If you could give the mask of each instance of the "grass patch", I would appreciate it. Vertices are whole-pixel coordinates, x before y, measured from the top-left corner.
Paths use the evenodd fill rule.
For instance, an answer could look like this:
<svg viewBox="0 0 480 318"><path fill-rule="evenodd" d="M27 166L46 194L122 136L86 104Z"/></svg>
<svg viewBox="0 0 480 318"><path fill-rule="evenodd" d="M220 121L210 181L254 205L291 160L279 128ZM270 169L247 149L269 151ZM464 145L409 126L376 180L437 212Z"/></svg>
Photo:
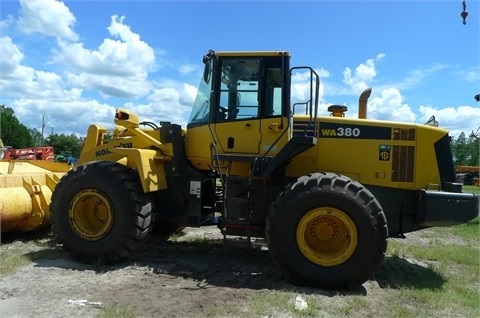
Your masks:
<svg viewBox="0 0 480 318"><path fill-rule="evenodd" d="M114 305L114 306L103 309L97 316L97 318L130 318L137 317L136 313L133 307L127 306Z"/></svg>
<svg viewBox="0 0 480 318"><path fill-rule="evenodd" d="M464 191L462 192L467 192L471 193L480 194L480 188L479 186L467 185L463 185L462 190Z"/></svg>
<svg viewBox="0 0 480 318"><path fill-rule="evenodd" d="M177 241L182 237L186 234L185 233L181 231L177 231L173 233L169 236L169 240L173 241Z"/></svg>
<svg viewBox="0 0 480 318"><path fill-rule="evenodd" d="M478 241L479 237L479 226L480 222L479 221L479 217L478 217L473 220L465 224L459 225L455 227L450 228L446 228L449 229L445 231L449 232L448 231L452 232L452 234L456 235L465 240L471 240Z"/></svg>
<svg viewBox="0 0 480 318"><path fill-rule="evenodd" d="M479 254L479 250L478 247L465 245L449 245L447 240L443 237L431 237L428 243L420 245L412 244L408 244L406 245L392 240L390 243L389 250L394 252L399 257L407 257L432 263L440 261L445 264L459 264L474 265L479 264L478 258Z"/></svg>
<svg viewBox="0 0 480 318"><path fill-rule="evenodd" d="M175 242L182 244L186 244L190 245L192 249L193 249L197 252L206 253L212 251L218 244L214 241L202 235L185 235L182 233L173 233L169 238L170 241Z"/></svg>
<svg viewBox="0 0 480 318"><path fill-rule="evenodd" d="M320 301L314 296L307 294L293 292L290 290L262 290L253 292L252 296L238 304L230 304L220 307L211 307L205 317L240 317L244 318L271 317L323 317L322 312L326 312L327 306L325 301ZM298 309L295 305L296 299L299 295L307 302L308 306L306 309Z"/></svg>
<svg viewBox="0 0 480 318"><path fill-rule="evenodd" d="M13 253L6 253L2 251L0 254L0 278L4 277L15 272L16 270L29 264L33 261L23 254L17 255Z"/></svg>
<svg viewBox="0 0 480 318"><path fill-rule="evenodd" d="M53 259L60 257L62 255L62 251L54 244L46 232L40 231L37 233L9 233L2 238L2 245L0 245L0 278L14 273L19 269L32 263L40 260ZM6 241L9 244L5 244Z"/></svg>
<svg viewBox="0 0 480 318"><path fill-rule="evenodd" d="M417 235L422 239L420 244L414 240L410 243L394 240L389 241L388 253L391 257L386 259L387 263L395 260L414 260L426 265L410 266L408 271L394 270L391 277L384 277L383 281L392 283L386 289L395 289L394 293L387 292L392 317L419 316L440 316L477 317L480 313L480 295L478 291L480 286L480 268L479 225L478 218L465 224L451 227L429 229L412 235ZM403 280L412 279L411 284L401 284L406 282L398 279L404 274Z"/></svg>

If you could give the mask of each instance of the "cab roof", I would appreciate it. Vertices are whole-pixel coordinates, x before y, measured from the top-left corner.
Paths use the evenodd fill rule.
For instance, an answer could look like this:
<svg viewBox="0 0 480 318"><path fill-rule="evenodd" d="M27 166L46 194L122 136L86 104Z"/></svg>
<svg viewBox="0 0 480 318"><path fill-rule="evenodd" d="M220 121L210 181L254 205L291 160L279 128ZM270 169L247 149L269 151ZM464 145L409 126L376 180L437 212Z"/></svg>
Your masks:
<svg viewBox="0 0 480 318"><path fill-rule="evenodd" d="M287 56L291 57L290 52L286 51L223 51L219 52L215 52L216 57L248 57L267 56Z"/></svg>

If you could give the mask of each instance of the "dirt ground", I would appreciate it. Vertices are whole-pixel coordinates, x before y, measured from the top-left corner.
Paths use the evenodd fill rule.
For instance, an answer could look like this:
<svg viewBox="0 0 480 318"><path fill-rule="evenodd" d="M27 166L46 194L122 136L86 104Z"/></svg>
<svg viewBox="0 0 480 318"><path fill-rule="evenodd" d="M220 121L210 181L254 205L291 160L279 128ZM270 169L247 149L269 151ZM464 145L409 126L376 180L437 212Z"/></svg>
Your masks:
<svg viewBox="0 0 480 318"><path fill-rule="evenodd" d="M263 240L252 239L252 244L241 238L229 238L225 241L216 227L187 228L184 235L175 241L160 241L159 237L151 236L139 250L128 260L111 266L81 264L70 259L61 251L54 260L39 256L46 249L52 249L53 239L48 234L38 246L26 254L35 261L0 280L0 317L96 317L108 307L133 308L136 317L167 317L252 316L246 308L245 316L237 309L244 303L250 303L258 295L280 290L289 293L289 300L293 304L299 294L323 298L332 304L336 301L343 301L340 292L294 286L286 280L273 263ZM346 291L348 295L367 295L371 297L382 293L381 280L377 279L366 282L356 290ZM23 241L3 239L3 238L1 249L14 248ZM274 309L261 317L291 317L292 313L278 313ZM389 271L388 258L380 271ZM238 308L229 315L228 306ZM422 266L413 263L408 266Z"/></svg>

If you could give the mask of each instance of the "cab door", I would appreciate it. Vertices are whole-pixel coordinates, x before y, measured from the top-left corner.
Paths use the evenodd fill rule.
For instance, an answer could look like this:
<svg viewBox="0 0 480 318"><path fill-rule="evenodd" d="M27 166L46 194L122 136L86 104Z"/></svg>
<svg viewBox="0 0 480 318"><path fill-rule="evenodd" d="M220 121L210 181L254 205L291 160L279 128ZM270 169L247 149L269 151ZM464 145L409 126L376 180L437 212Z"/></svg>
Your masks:
<svg viewBox="0 0 480 318"><path fill-rule="evenodd" d="M257 154L259 153L261 137L259 120L247 120L245 121L238 121L226 123L217 123L215 126L215 132L217 140L220 145L222 152L227 153L240 153Z"/></svg>
<svg viewBox="0 0 480 318"><path fill-rule="evenodd" d="M213 132L221 152L226 153L231 153L274 156L288 140L289 134L285 133L288 128L288 120L286 108L289 96L284 93L286 78L284 60L281 56L258 56L256 57L239 57L220 59L219 64L219 79L216 85L218 94L216 100L215 116Z"/></svg>
<svg viewBox="0 0 480 318"><path fill-rule="evenodd" d="M221 71L222 72L218 99L219 103L217 107L215 115L214 132L216 139L223 153L237 153L258 154L260 149L261 136L260 125L260 59L235 58L222 60Z"/></svg>

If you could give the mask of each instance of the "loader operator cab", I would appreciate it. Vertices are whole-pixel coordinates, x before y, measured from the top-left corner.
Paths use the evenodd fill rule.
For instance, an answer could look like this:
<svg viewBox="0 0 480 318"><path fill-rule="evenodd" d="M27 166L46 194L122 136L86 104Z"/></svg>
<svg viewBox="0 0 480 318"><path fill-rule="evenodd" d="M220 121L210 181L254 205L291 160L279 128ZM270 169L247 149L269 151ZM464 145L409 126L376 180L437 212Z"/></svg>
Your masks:
<svg viewBox="0 0 480 318"><path fill-rule="evenodd" d="M205 68L196 99L194 103L190 120L190 127L205 124L213 124L217 122L242 120L280 116L288 111L288 97L283 90L285 81L288 80L289 62L289 55L285 52L264 52L246 53L242 56L234 56L227 53L215 53L211 51L204 58Z"/></svg>
<svg viewBox="0 0 480 318"><path fill-rule="evenodd" d="M290 61L290 53L281 51L251 52L217 52L209 51L204 57L205 68L194 104L188 126L189 135L188 139L195 139L196 147L190 147L188 157L193 161L200 149L209 149L212 143L216 148L214 153L233 155L242 155L262 157L275 157L292 137L292 112L290 104L290 82L291 78ZM308 103L312 107L312 94L309 99L303 104L304 108ZM205 158L212 155L204 153L199 155Z"/></svg>

